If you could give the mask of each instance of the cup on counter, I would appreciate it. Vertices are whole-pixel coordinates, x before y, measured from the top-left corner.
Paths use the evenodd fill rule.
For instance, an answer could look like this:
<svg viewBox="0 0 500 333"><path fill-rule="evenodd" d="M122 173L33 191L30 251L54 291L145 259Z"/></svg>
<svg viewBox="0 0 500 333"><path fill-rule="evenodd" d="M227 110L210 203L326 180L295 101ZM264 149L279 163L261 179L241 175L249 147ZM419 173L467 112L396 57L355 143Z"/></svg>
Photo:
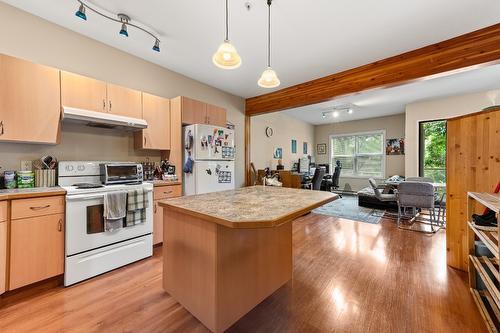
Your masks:
<svg viewBox="0 0 500 333"><path fill-rule="evenodd" d="M16 172L14 171L5 171L4 174L4 180L5 188L10 189L16 188Z"/></svg>

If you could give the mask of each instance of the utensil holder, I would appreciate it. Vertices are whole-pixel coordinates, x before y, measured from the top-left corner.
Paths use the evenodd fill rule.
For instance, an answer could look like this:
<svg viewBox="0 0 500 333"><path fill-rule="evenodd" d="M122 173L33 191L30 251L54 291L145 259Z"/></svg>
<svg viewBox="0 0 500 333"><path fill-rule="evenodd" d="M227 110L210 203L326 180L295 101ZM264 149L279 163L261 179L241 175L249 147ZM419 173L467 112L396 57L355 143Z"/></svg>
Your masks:
<svg viewBox="0 0 500 333"><path fill-rule="evenodd" d="M56 186L56 170L52 169L43 169L41 170L35 170L35 187L52 187Z"/></svg>

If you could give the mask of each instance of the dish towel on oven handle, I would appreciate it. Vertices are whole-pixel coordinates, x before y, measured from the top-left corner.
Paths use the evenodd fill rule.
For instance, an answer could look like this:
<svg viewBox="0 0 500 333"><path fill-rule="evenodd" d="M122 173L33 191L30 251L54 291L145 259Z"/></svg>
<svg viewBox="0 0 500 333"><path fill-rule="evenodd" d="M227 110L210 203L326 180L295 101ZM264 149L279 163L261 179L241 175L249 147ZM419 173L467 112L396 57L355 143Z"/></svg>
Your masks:
<svg viewBox="0 0 500 333"><path fill-rule="evenodd" d="M113 231L119 229L123 227L123 220L127 214L127 191L117 191L113 192L105 193L104 196L103 214L104 220L104 231Z"/></svg>
<svg viewBox="0 0 500 333"><path fill-rule="evenodd" d="M135 189L127 191L127 210L125 226L128 227L138 224L144 223L146 220L146 210L149 206L149 202L146 190L142 189Z"/></svg>

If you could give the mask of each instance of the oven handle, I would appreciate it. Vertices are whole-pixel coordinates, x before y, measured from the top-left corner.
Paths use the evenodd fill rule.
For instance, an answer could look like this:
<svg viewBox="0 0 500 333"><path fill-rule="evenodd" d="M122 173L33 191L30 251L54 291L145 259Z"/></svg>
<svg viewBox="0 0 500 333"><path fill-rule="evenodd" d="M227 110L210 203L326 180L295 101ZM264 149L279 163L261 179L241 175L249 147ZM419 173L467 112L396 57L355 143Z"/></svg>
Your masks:
<svg viewBox="0 0 500 333"><path fill-rule="evenodd" d="M103 199L104 197L104 193L99 194L91 195L83 194L68 196L66 196L66 201L82 201L99 199ZM147 194L152 192L152 190L146 190L145 193Z"/></svg>

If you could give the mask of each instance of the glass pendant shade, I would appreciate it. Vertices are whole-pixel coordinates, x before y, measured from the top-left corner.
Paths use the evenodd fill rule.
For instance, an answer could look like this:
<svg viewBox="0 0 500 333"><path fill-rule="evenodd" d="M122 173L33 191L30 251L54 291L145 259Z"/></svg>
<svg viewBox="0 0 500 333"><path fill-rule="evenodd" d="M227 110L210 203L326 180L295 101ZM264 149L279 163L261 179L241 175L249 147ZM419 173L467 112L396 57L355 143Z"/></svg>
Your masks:
<svg viewBox="0 0 500 333"><path fill-rule="evenodd" d="M224 69L235 69L241 66L241 59L237 52L236 48L226 39L219 47L216 53L214 54L212 59L214 64L218 67Z"/></svg>
<svg viewBox="0 0 500 333"><path fill-rule="evenodd" d="M274 88L279 86L280 85L280 81L276 73L271 67L267 67L265 71L262 74L258 82L258 86L265 88Z"/></svg>

